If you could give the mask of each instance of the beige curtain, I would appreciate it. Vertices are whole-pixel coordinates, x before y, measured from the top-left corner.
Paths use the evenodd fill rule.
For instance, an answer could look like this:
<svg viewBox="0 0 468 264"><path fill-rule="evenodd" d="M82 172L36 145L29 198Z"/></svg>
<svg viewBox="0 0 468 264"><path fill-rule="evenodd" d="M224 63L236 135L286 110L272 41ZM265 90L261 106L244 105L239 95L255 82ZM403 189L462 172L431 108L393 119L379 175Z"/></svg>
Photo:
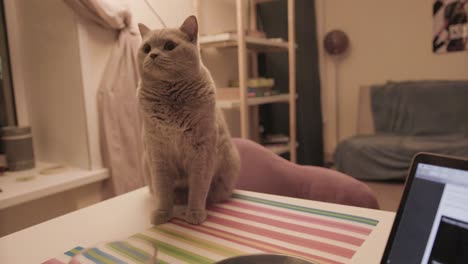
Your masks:
<svg viewBox="0 0 468 264"><path fill-rule="evenodd" d="M118 38L112 50L98 89L98 108L100 119L101 146L104 165L110 169L111 177L106 190L118 195L135 189L144 186L141 164L142 149L141 144L140 121L137 108L136 95L136 90L138 82L138 69L136 59L136 53L140 38L136 24L132 22L131 10L121 1L115 0L64 0L67 5L71 7L80 18L94 22L104 28L119 32Z"/></svg>

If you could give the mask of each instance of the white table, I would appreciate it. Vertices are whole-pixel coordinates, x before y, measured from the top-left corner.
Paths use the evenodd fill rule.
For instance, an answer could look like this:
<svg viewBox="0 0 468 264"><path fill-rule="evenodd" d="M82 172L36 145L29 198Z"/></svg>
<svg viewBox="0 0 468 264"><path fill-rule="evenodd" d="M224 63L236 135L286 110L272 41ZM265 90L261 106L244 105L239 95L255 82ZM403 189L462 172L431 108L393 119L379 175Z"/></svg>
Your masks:
<svg viewBox="0 0 468 264"><path fill-rule="evenodd" d="M78 245L89 246L105 241L116 240L129 236L151 226L149 221L152 204L147 187L126 194L74 212L7 236L0 239L0 263L8 263L23 264L40 263L73 248ZM249 192L241 191L239 193L257 197L321 209L362 216L378 220L378 224L370 235L353 257L350 263L369 264L379 263L394 219L395 214L390 212L332 204Z"/></svg>

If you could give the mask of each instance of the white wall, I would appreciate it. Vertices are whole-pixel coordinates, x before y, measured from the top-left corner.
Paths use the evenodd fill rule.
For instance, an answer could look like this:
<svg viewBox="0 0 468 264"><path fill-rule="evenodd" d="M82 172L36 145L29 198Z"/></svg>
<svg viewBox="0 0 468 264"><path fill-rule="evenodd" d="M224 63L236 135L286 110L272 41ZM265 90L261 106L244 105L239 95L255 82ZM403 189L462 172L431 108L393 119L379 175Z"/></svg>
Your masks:
<svg viewBox="0 0 468 264"><path fill-rule="evenodd" d="M450 79L468 79L468 52L460 52L448 54L433 54L432 49L432 1L422 0L402 0L384 1L366 0L344 1L336 1L316 0L319 38L321 42L325 33L333 29L340 29L345 31L349 36L351 44L349 52L339 64L337 74L337 81L340 91L340 98L335 98L334 87L335 79L333 61L321 51L321 75L325 124L325 140L326 152L331 153L335 146L335 128L334 107L335 99L339 102L341 119L340 126L342 139L352 136L356 129L358 89L360 85L382 83L388 80Z"/></svg>
<svg viewBox="0 0 468 264"><path fill-rule="evenodd" d="M193 2L192 0L173 0L169 1L165 0L147 0L150 4L157 12L161 17L165 24L169 27L179 27L186 17L193 14L193 10L192 6ZM144 0L125 0L128 4L135 18L137 23L143 23L152 29L162 28L162 25L157 18L146 4Z"/></svg>
<svg viewBox="0 0 468 264"><path fill-rule="evenodd" d="M7 21L10 33L12 25L15 32L10 41L12 53L19 56L15 56L13 70L14 85L19 84L21 94L15 92L15 96L21 96L23 107L20 107L20 124L30 124L33 129L33 137L37 159L42 161L55 162L82 168L88 168L88 142L86 130L86 120L84 114L84 100L82 90L82 81L80 73L80 60L76 25L71 12L61 0L8 0L8 7L14 6L13 10L6 10L15 12L10 17L14 16L17 24L11 25L12 20ZM29 117L24 118L25 111Z"/></svg>

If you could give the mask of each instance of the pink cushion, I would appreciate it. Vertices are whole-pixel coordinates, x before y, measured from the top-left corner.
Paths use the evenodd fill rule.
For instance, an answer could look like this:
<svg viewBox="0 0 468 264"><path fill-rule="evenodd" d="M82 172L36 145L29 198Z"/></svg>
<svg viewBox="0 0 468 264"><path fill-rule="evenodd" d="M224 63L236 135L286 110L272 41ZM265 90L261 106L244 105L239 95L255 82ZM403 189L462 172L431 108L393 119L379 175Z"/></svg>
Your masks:
<svg viewBox="0 0 468 264"><path fill-rule="evenodd" d="M237 138L232 140L240 152L241 160L241 170L239 180L236 187L238 189L279 195L354 206L378 209L379 207L376 197L367 185L347 175L334 170L315 166L304 166L295 164L278 156L262 146L252 141Z"/></svg>

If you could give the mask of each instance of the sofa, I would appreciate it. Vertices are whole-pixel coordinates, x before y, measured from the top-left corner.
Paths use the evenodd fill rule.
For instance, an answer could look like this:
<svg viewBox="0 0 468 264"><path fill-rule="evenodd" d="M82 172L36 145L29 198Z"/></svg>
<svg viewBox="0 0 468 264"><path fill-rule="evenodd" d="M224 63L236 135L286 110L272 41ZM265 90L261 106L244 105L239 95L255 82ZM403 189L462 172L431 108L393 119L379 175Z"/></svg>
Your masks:
<svg viewBox="0 0 468 264"><path fill-rule="evenodd" d="M389 82L380 85L364 86L360 88L357 125L357 135L344 140L338 144L334 158L336 169L361 180L404 180L406 176L413 156L419 152L430 152L464 157L468 157L468 81L441 81L421 81Z"/></svg>

